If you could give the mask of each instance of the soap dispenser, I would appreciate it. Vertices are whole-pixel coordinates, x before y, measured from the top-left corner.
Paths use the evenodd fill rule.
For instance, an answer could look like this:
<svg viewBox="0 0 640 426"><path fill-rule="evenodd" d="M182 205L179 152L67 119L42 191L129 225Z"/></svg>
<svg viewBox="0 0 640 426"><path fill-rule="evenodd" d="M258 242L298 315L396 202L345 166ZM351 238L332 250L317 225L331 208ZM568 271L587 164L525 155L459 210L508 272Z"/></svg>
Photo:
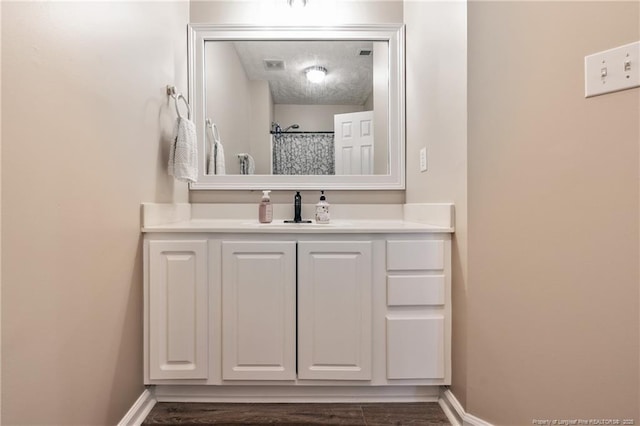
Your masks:
<svg viewBox="0 0 640 426"><path fill-rule="evenodd" d="M259 206L259 223L271 223L273 218L273 206L272 206L269 194L272 191L264 190L261 202Z"/></svg>
<svg viewBox="0 0 640 426"><path fill-rule="evenodd" d="M316 209L315 218L316 222L321 224L325 224L330 222L330 216L329 209L330 205L327 201L323 191L321 191L320 201L316 205Z"/></svg>

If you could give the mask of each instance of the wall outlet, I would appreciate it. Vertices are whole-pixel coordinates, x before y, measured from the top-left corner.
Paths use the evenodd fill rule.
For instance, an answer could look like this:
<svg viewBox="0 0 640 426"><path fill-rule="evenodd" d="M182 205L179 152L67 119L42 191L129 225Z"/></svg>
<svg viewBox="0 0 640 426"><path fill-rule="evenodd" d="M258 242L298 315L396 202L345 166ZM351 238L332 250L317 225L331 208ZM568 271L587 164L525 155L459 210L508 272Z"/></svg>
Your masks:
<svg viewBox="0 0 640 426"><path fill-rule="evenodd" d="M585 57L585 97L590 97L632 88L640 86L640 41L597 53Z"/></svg>
<svg viewBox="0 0 640 426"><path fill-rule="evenodd" d="M420 151L420 172L424 172L427 171L427 151L426 147L423 147Z"/></svg>

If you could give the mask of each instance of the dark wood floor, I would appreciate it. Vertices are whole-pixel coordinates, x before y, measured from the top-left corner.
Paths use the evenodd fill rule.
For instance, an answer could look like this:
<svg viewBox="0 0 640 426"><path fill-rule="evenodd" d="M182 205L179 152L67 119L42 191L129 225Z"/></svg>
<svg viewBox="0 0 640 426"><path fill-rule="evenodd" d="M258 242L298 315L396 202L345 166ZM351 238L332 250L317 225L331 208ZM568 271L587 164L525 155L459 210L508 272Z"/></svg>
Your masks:
<svg viewBox="0 0 640 426"><path fill-rule="evenodd" d="M451 425L439 405L435 403L377 403L355 404L315 404L301 403L259 404L203 403L157 403L142 425L303 425L368 425L372 426L393 425Z"/></svg>

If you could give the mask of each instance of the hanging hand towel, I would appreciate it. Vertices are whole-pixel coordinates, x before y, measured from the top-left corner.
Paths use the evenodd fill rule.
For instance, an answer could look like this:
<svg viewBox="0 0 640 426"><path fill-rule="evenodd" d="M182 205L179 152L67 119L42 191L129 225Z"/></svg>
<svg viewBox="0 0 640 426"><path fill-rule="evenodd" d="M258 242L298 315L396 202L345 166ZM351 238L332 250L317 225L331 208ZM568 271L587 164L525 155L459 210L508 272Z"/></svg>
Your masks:
<svg viewBox="0 0 640 426"><path fill-rule="evenodd" d="M255 162L253 158L250 154L246 153L241 153L237 154L239 159L240 163L240 174L246 175L255 173Z"/></svg>
<svg viewBox="0 0 640 426"><path fill-rule="evenodd" d="M247 174L251 174L250 175L255 173L255 161L253 157L249 154L247 152L248 167Z"/></svg>
<svg viewBox="0 0 640 426"><path fill-rule="evenodd" d="M218 175L222 175L226 174L226 170L224 152L223 145L218 140L216 143L215 141L216 151L216 159L215 157L216 173Z"/></svg>
<svg viewBox="0 0 640 426"><path fill-rule="evenodd" d="M173 141L170 150L168 169L168 173L173 176L178 180L188 182L196 182L198 177L197 156L197 142L196 131L194 123L187 119L179 117L176 122Z"/></svg>
<svg viewBox="0 0 640 426"><path fill-rule="evenodd" d="M219 133L216 125L214 124L208 127L210 131L211 144L211 148L210 153L208 160L207 165L208 174L213 174L222 175L226 174L225 160L224 153L224 149L220 140Z"/></svg>

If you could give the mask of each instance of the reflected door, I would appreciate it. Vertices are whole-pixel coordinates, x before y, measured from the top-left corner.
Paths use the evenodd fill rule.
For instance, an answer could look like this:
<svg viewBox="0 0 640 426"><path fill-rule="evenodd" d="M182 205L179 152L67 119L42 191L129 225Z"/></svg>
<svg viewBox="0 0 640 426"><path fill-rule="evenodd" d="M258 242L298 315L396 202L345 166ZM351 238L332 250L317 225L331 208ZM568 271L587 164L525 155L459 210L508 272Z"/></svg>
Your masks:
<svg viewBox="0 0 640 426"><path fill-rule="evenodd" d="M373 111L366 111L354 113L338 114L334 115L335 147L335 173L338 175L366 175L373 174L374 154Z"/></svg>

